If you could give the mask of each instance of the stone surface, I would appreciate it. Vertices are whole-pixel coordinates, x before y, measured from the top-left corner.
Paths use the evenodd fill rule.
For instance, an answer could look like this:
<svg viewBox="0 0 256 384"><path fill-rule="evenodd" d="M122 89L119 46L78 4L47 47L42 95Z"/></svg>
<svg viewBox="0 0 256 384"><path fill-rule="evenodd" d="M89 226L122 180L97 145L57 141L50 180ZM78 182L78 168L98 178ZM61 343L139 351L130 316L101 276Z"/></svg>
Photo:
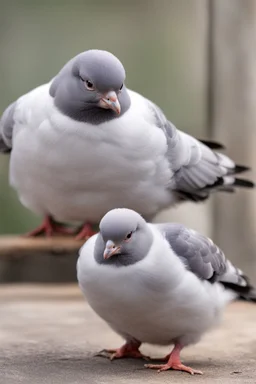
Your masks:
<svg viewBox="0 0 256 384"><path fill-rule="evenodd" d="M256 384L256 304L238 302L229 306L225 313L224 321L219 329L213 331L204 337L200 343L183 351L182 358L185 363L204 372L203 376L191 376L185 373L170 371L159 374L154 371L147 370L143 367L144 361L130 359L113 361L112 363L106 359L92 356L98 351L104 348L119 347L122 340L109 329L107 325L92 312L75 285L57 285L53 286L29 285L0 286L0 384L102 384L145 383L149 384L182 383L228 383L232 384L247 383ZM147 353L156 357L168 353L168 348L159 348L146 345L142 349Z"/></svg>

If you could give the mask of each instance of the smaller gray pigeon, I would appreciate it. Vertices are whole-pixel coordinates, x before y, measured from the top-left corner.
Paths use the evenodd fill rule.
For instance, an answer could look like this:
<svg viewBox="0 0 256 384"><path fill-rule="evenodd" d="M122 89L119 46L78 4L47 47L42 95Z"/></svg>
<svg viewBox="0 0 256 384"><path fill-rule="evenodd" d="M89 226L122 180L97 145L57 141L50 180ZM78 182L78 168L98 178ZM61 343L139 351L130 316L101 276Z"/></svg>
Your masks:
<svg viewBox="0 0 256 384"><path fill-rule="evenodd" d="M180 353L183 348L198 341L205 332L218 324L225 307L232 300L241 297L247 300L256 300L256 291L250 284L246 276L227 259L219 248L208 238L178 223L149 224L135 211L123 208L109 211L100 222L100 232L89 239L81 249L77 265L77 274L79 285L89 304L96 313L109 324L111 328L125 339L125 345L115 350L106 350L111 359L126 357L145 357L139 350L140 344L174 345L172 352L163 359L165 363L158 365L147 363L146 367L164 371L170 369L180 370L193 374L202 372L181 364Z"/></svg>
<svg viewBox="0 0 256 384"><path fill-rule="evenodd" d="M83 239L94 233L92 225L97 224L106 212L118 206L133 209L140 212L146 220L151 221L160 211L183 201L204 201L214 191L223 191L232 192L238 187L251 188L255 185L251 181L238 178L235 175L249 169L237 164L226 156L213 150L221 146L212 143L199 141L193 137L178 130L165 116L159 107L138 93L125 87L125 70L121 62L109 52L98 50L89 50L78 55L65 64L56 76L47 83L36 88L21 97L6 109L0 121L0 152L11 152L10 161L10 183L15 189L23 205L44 218L43 224L29 234L35 236L43 233L50 236L56 233L71 233L71 229L57 223L84 224L77 238Z"/></svg>

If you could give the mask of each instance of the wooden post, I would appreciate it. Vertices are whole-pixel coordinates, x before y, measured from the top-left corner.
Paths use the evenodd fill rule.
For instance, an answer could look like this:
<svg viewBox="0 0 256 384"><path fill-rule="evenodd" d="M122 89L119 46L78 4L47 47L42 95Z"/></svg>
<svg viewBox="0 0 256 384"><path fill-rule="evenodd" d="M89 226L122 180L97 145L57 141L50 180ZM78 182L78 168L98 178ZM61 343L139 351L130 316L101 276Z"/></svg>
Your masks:
<svg viewBox="0 0 256 384"><path fill-rule="evenodd" d="M241 164L252 166L252 172L242 176L253 178L256 182L256 0L210 0L211 31L212 31L210 40L212 52L210 56L213 61L210 66L212 72L210 76L211 81L210 88L212 104L211 115L211 130L215 139L223 142L227 147L227 154ZM256 190L251 191L239 191L236 195L218 194L215 199L214 220L214 239L222 248L228 257L244 270L256 284Z"/></svg>

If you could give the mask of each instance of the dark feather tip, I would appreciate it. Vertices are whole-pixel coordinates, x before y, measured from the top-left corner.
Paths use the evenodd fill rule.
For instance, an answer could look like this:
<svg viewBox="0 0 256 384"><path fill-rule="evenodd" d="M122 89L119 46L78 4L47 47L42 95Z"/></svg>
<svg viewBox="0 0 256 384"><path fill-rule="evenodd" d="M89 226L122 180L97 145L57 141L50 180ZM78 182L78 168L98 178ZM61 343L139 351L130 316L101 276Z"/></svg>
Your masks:
<svg viewBox="0 0 256 384"><path fill-rule="evenodd" d="M249 180L236 178L234 183L233 185L235 186L247 188L253 188L255 187L255 183L253 183L253 182Z"/></svg>
<svg viewBox="0 0 256 384"><path fill-rule="evenodd" d="M227 148L224 145L218 142L213 141L209 140L203 140L199 139L200 142L207 146L211 149L220 149L224 150Z"/></svg>
<svg viewBox="0 0 256 384"><path fill-rule="evenodd" d="M242 173L248 171L250 171L250 167L239 165L236 164L234 169L234 173Z"/></svg>

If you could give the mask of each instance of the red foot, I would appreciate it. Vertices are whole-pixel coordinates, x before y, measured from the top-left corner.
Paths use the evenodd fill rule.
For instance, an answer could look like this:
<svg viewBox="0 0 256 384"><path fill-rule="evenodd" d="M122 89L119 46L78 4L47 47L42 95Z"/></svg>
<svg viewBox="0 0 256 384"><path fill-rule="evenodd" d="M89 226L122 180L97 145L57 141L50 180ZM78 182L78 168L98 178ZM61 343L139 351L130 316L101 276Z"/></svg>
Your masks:
<svg viewBox="0 0 256 384"><path fill-rule="evenodd" d="M203 374L200 370L195 370L190 367L183 365L180 360L180 352L182 348L179 344L176 344L172 352L163 359L165 360L169 359L168 360L166 364L146 364L145 367L148 368L153 369L157 369L159 373L160 372L165 371L170 369L182 371L187 372L193 375L198 374L202 375Z"/></svg>
<svg viewBox="0 0 256 384"><path fill-rule="evenodd" d="M121 347L117 349L110 349L101 351L96 355L99 356L108 357L111 361L115 359L122 358L141 358L145 360L149 360L151 359L147 356L143 355L139 350L141 343L137 342L127 342Z"/></svg>
<svg viewBox="0 0 256 384"><path fill-rule="evenodd" d="M148 368L153 369L157 369L159 373L160 372L165 371L170 369L175 370L177 370L187 372L193 375L195 374L199 374L201 375L203 374L201 371L192 369L193 368L184 365L180 362L171 362L171 364L168 360L168 362L169 363L156 365L152 364L146 364L145 367Z"/></svg>
<svg viewBox="0 0 256 384"><path fill-rule="evenodd" d="M52 218L50 216L46 216L44 219L42 224L38 227L24 235L26 237L34 237L42 235L44 235L47 237L51 237L55 234L71 235L75 232L70 228L60 225L54 222Z"/></svg>
<svg viewBox="0 0 256 384"><path fill-rule="evenodd" d="M89 223L85 223L80 231L76 236L75 239L78 240L87 240L96 233L93 229L91 224Z"/></svg>

